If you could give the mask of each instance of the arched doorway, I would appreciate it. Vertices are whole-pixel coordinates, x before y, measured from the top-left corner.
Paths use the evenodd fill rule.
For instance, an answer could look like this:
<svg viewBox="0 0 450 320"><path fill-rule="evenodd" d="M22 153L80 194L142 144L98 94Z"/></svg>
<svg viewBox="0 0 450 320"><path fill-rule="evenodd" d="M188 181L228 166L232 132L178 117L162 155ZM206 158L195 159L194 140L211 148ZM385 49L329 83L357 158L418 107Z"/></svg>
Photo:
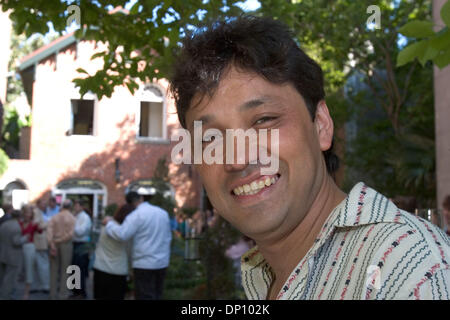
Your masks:
<svg viewBox="0 0 450 320"><path fill-rule="evenodd" d="M14 209L19 210L23 205L28 204L29 200L29 191L25 183L19 180L15 180L7 184L4 189L2 194L3 198L2 200L5 205L7 203L12 205Z"/></svg>
<svg viewBox="0 0 450 320"><path fill-rule="evenodd" d="M87 204L93 219L95 220L102 214L107 202L107 190L103 183L95 180L87 179L68 179L61 182L52 190L52 194L60 203L67 199L73 199L71 200L79 199L84 200Z"/></svg>

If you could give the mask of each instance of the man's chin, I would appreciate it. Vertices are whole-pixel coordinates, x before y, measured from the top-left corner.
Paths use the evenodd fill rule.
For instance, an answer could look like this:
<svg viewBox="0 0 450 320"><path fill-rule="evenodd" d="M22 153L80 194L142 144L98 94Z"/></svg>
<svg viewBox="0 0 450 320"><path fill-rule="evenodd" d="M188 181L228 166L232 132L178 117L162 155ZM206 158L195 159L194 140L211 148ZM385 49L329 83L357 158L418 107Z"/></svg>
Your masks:
<svg viewBox="0 0 450 320"><path fill-rule="evenodd" d="M232 206L227 208L226 217L224 213L223 218L228 221L242 233L252 238L257 238L268 233L271 233L279 227L284 218L283 216L286 211L281 207L279 203L275 204L275 203L270 204L260 203L245 208Z"/></svg>

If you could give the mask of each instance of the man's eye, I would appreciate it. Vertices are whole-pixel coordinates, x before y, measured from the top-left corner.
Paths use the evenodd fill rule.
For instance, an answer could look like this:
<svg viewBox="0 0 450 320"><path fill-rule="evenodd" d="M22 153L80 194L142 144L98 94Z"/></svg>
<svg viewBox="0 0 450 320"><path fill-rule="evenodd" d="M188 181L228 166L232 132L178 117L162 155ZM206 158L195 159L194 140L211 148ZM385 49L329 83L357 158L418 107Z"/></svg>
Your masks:
<svg viewBox="0 0 450 320"><path fill-rule="evenodd" d="M276 119L276 117L275 117L265 116L267 117L263 117L259 119L255 122L255 125L262 124L269 121Z"/></svg>

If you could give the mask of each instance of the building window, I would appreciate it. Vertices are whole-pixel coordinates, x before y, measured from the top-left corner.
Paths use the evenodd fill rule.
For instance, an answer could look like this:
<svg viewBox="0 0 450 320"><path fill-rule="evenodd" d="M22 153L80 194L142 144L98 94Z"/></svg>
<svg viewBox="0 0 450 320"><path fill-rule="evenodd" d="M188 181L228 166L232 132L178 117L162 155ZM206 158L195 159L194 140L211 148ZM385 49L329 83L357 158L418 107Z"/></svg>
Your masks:
<svg viewBox="0 0 450 320"><path fill-rule="evenodd" d="M72 124L71 135L93 135L94 110L94 100L88 100L72 99L71 102L72 120Z"/></svg>
<svg viewBox="0 0 450 320"><path fill-rule="evenodd" d="M139 115L137 119L139 120L138 127L138 138L153 140L165 139L165 115L164 96L161 90L156 85L147 85L142 90L139 97Z"/></svg>
<svg viewBox="0 0 450 320"><path fill-rule="evenodd" d="M162 128L163 114L163 103L159 102L155 102L141 101L140 108L140 115L139 136L143 137L162 138L163 136Z"/></svg>

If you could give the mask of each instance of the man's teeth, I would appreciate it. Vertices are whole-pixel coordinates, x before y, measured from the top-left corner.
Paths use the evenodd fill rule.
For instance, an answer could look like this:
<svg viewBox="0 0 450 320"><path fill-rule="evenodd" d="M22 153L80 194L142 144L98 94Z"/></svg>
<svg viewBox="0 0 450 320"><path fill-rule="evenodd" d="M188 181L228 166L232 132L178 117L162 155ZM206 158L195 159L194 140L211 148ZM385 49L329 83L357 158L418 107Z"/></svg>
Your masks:
<svg viewBox="0 0 450 320"><path fill-rule="evenodd" d="M278 176L275 176L271 177L266 177L262 179L253 181L249 184L245 184L241 186L235 188L233 191L235 195L252 195L257 193L262 189L265 187L268 187L273 184L278 180Z"/></svg>

